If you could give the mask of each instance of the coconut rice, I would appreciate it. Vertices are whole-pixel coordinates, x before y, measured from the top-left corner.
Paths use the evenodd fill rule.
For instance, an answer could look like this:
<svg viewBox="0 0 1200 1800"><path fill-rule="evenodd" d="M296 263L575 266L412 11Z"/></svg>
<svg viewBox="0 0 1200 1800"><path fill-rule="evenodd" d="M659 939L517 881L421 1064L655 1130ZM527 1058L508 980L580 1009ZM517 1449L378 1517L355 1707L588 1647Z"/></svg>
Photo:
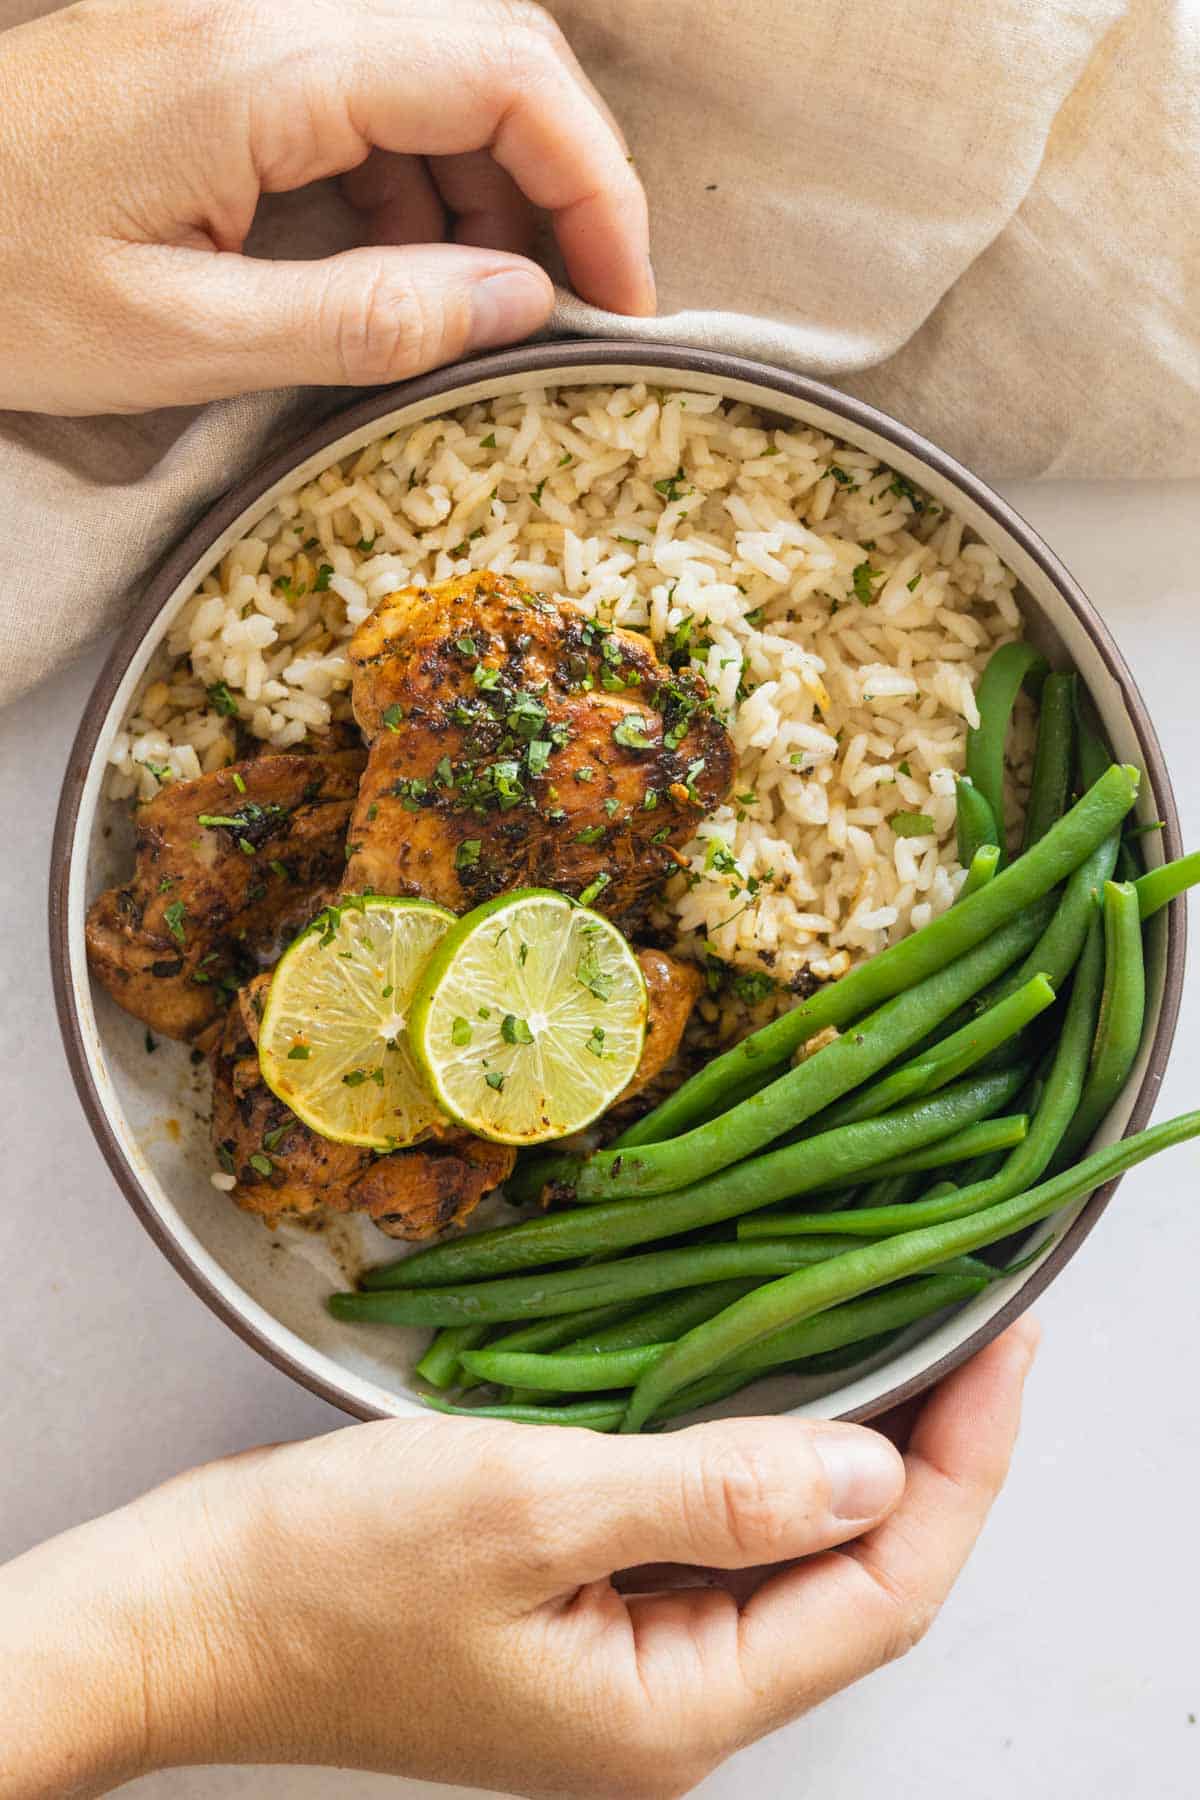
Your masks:
<svg viewBox="0 0 1200 1800"><path fill-rule="evenodd" d="M708 680L741 756L734 799L701 822L655 921L692 958L734 971L732 1008L832 977L948 908L964 878L955 853L955 775L963 766L967 729L978 722L973 687L991 651L1022 633L1013 572L953 514L872 457L811 428L781 424L709 394L636 385L539 388L456 411L382 438L278 501L186 602L112 749L109 795L148 798L161 782L198 775L244 754L246 737L286 750L351 717L346 642L380 598L399 587L488 567L650 637L664 658L693 660ZM1017 720L1015 774L1018 806L1032 747L1028 709Z"/></svg>

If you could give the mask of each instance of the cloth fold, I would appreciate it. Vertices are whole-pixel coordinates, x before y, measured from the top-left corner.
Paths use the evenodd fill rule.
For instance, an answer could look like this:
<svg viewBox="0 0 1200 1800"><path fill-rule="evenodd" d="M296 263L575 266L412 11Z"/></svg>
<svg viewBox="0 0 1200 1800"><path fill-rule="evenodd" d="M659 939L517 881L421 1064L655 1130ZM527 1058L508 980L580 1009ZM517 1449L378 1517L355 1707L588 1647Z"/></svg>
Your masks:
<svg viewBox="0 0 1200 1800"><path fill-rule="evenodd" d="M553 0L550 8L622 123L649 194L661 313L655 321L618 319L561 292L555 330L618 337L651 337L738 352L825 377L914 425L985 475L1181 476L1200 472L1200 237L1194 219L1200 180L1200 40L1192 0L919 0L882 0L852 8L817 0L697 0L682 8L647 7L641 0ZM0 620L0 703L27 688L120 618L148 568L209 502L273 448L347 396L310 389L124 418L58 419L0 413L0 540L7 580ZM349 241L350 224L331 184L264 204L250 247L260 254L333 254ZM49 9L38 0L0 0L0 27Z"/></svg>

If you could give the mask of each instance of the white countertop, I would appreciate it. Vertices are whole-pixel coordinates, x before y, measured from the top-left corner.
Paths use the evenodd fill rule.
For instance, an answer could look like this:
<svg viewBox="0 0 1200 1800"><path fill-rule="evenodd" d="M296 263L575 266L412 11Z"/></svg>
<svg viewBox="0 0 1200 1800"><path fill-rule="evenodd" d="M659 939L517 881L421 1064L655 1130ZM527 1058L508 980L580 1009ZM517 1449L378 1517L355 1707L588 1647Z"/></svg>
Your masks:
<svg viewBox="0 0 1200 1800"><path fill-rule="evenodd" d="M1029 1390L1025 1429L1008 1489L944 1616L917 1652L778 1736L741 1754L699 1790L706 1800L865 1800L879 1793L939 1800L1193 1800L1200 1787L1200 1668L1195 1635L1195 1522L1200 1481L1200 1411L1196 1408L1200 1146L1193 1144L1130 1174L1101 1225L1040 1305L1047 1338ZM0 719L0 1082L7 1147L0 1248L7 1283L0 1321L0 1559L185 1467L256 1442L319 1433L344 1421L237 1341L188 1291L137 1223L102 1162L71 1089L53 1012L45 937L46 868L56 798L71 736L99 659L95 656ZM1109 621L1144 690L1174 773L1188 845L1200 844L1200 481L1151 487L1123 484L1012 486L1008 494L1066 560ZM333 1771L207 1769L166 1773L124 1790L142 1800L413 1800L454 1795L446 1788ZM1195 973L1158 1117L1194 1106L1200 1053L1200 973Z"/></svg>

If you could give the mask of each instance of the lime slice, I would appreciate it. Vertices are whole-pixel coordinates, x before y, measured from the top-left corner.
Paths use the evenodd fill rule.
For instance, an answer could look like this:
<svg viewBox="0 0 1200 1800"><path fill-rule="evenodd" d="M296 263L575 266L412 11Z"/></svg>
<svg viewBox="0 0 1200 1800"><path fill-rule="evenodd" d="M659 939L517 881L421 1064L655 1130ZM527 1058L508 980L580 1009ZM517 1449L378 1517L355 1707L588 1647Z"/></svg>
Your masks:
<svg viewBox="0 0 1200 1800"><path fill-rule="evenodd" d="M502 896L470 912L453 926L434 952L418 984L410 1011L410 1042L430 1088L444 1111L481 1137L508 1144L531 1144L567 1135L588 1124L608 1107L638 1069L645 1033L647 998L641 969L626 940L608 920L551 890L529 889Z"/></svg>
<svg viewBox="0 0 1200 1800"><path fill-rule="evenodd" d="M259 1032L259 1065L266 1084L312 1129L331 1140L387 1151L410 1143L443 1118L414 1059L406 1025L413 991L429 957L455 919L452 912L420 900L371 896L354 898L326 911L290 945L274 971Z"/></svg>

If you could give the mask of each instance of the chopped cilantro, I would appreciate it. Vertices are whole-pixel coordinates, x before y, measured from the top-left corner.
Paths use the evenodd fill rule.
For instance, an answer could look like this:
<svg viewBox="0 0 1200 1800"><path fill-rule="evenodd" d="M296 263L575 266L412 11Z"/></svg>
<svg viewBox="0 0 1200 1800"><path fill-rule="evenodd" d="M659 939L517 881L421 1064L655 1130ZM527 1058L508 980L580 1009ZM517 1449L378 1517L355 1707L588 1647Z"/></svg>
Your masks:
<svg viewBox="0 0 1200 1800"><path fill-rule="evenodd" d="M581 955L576 967L576 979L598 999L605 1002L611 997L615 978L602 970L595 946L588 943Z"/></svg>
<svg viewBox="0 0 1200 1800"><path fill-rule="evenodd" d="M531 490L531 497L535 505L540 507L545 484L545 477Z"/></svg>
<svg viewBox="0 0 1200 1800"><path fill-rule="evenodd" d="M289 1130L289 1123L285 1121L284 1123L264 1134L262 1141L264 1149L271 1151L275 1150Z"/></svg>
<svg viewBox="0 0 1200 1800"><path fill-rule="evenodd" d="M528 746L526 753L526 763L531 776L541 775L546 768L553 746L549 740L535 738Z"/></svg>
<svg viewBox="0 0 1200 1800"><path fill-rule="evenodd" d="M852 582L855 597L865 606L872 604L876 597L874 582L882 577L883 571L874 568L869 561L864 560L853 569Z"/></svg>
<svg viewBox="0 0 1200 1800"><path fill-rule="evenodd" d="M928 814L909 812L898 812L893 814L889 822L896 836L905 838L926 836L934 833L936 827L933 820Z"/></svg>
<svg viewBox="0 0 1200 1800"><path fill-rule="evenodd" d="M176 942L181 946L187 944L184 923L187 909L181 900L176 900L164 909L163 918L169 932Z"/></svg>
<svg viewBox="0 0 1200 1800"><path fill-rule="evenodd" d="M580 830L575 836L575 841L590 845L597 843L604 837L605 829L603 825L597 824Z"/></svg>
<svg viewBox="0 0 1200 1800"><path fill-rule="evenodd" d="M592 1028L590 1036L585 1044L585 1049L599 1058L605 1055L604 1047L605 1033L603 1028L597 1025Z"/></svg>
<svg viewBox="0 0 1200 1800"><path fill-rule="evenodd" d="M684 483L684 467L680 464L674 476L653 483L654 489L670 503L676 502L691 490Z"/></svg>
<svg viewBox="0 0 1200 1800"><path fill-rule="evenodd" d="M311 1047L307 1045L297 1044L292 1047L288 1053L288 1060L306 1060L310 1058L311 1054Z"/></svg>
<svg viewBox="0 0 1200 1800"><path fill-rule="evenodd" d="M453 1019L451 1027L451 1042L457 1046L463 1046L471 1042L473 1031L471 1024L465 1017L458 1016Z"/></svg>
<svg viewBox="0 0 1200 1800"><path fill-rule="evenodd" d="M383 723L388 730L394 733L398 733L400 725L404 717L403 708L397 703L393 703L385 708L381 716Z"/></svg>
<svg viewBox="0 0 1200 1800"><path fill-rule="evenodd" d="M270 1157L260 1152L254 1152L248 1159L249 1166L262 1176L268 1177L273 1173L274 1165Z"/></svg>
<svg viewBox="0 0 1200 1800"><path fill-rule="evenodd" d="M332 564L322 563L319 568L317 575L312 587L313 593L320 593L328 590L333 572Z"/></svg>
<svg viewBox="0 0 1200 1800"><path fill-rule="evenodd" d="M370 553L373 549L375 544L378 540L378 533L370 539L360 538L356 545L357 550L364 554Z"/></svg>
<svg viewBox="0 0 1200 1800"><path fill-rule="evenodd" d="M756 971L737 976L731 984L735 995L747 1005L757 1005L773 991L775 984L772 978L764 972Z"/></svg>
<svg viewBox="0 0 1200 1800"><path fill-rule="evenodd" d="M504 1085L504 1075L498 1071L489 1071L485 1076L486 1085L493 1090L498 1092L502 1090Z"/></svg>
<svg viewBox="0 0 1200 1800"><path fill-rule="evenodd" d="M600 873L583 891L579 897L579 904L583 906L590 906L610 883L611 877L606 873Z"/></svg>
<svg viewBox="0 0 1200 1800"><path fill-rule="evenodd" d="M854 490L855 484L852 475L839 465L831 464L827 471L839 486L848 487Z"/></svg>
<svg viewBox="0 0 1200 1800"><path fill-rule="evenodd" d="M473 657L477 655L477 647L475 639L470 636L463 636L454 640L455 647L462 655Z"/></svg>
<svg viewBox="0 0 1200 1800"><path fill-rule="evenodd" d="M595 772L593 768L584 764L576 770L574 774L574 780L581 782L591 782L594 778Z"/></svg>
<svg viewBox="0 0 1200 1800"><path fill-rule="evenodd" d="M493 690L500 684L500 670L486 665L480 662L476 664L473 673L474 682L477 688L487 691Z"/></svg>
<svg viewBox="0 0 1200 1800"><path fill-rule="evenodd" d="M898 765L898 773L910 778L912 777L912 770L908 760L903 760Z"/></svg>
<svg viewBox="0 0 1200 1800"><path fill-rule="evenodd" d="M611 729L614 742L622 747L638 750L653 749L653 739L649 734L652 729L652 721L634 713L628 713Z"/></svg>
<svg viewBox="0 0 1200 1800"><path fill-rule="evenodd" d="M481 440L481 447L486 448L495 448L497 443L496 437L494 431Z"/></svg>
<svg viewBox="0 0 1200 1800"><path fill-rule="evenodd" d="M343 1075L342 1080L345 1085L352 1088L357 1087L365 1083L368 1078L368 1073L364 1069L356 1068Z"/></svg>
<svg viewBox="0 0 1200 1800"><path fill-rule="evenodd" d="M525 1019L512 1013L504 1015L501 1025L501 1036L505 1042L514 1045L526 1045L534 1042L534 1035Z"/></svg>
<svg viewBox="0 0 1200 1800"><path fill-rule="evenodd" d="M916 573L906 585L907 591L913 592L919 584L922 578L920 573Z"/></svg>
<svg viewBox="0 0 1200 1800"><path fill-rule="evenodd" d="M210 705L220 714L227 717L236 717L238 713L238 706L226 683L221 681L209 686L206 691Z"/></svg>
<svg viewBox="0 0 1200 1800"><path fill-rule="evenodd" d="M604 806L606 812L610 817L616 814L620 806L620 800L615 796L605 797Z"/></svg>
<svg viewBox="0 0 1200 1800"><path fill-rule="evenodd" d="M886 491L898 498L908 499L915 513L919 514L926 510L928 503L918 492L911 481L906 477L897 473L893 477Z"/></svg>
<svg viewBox="0 0 1200 1800"><path fill-rule="evenodd" d="M472 867L479 861L482 845L482 840L476 839L468 839L460 842L455 853L455 868L462 869Z"/></svg>

